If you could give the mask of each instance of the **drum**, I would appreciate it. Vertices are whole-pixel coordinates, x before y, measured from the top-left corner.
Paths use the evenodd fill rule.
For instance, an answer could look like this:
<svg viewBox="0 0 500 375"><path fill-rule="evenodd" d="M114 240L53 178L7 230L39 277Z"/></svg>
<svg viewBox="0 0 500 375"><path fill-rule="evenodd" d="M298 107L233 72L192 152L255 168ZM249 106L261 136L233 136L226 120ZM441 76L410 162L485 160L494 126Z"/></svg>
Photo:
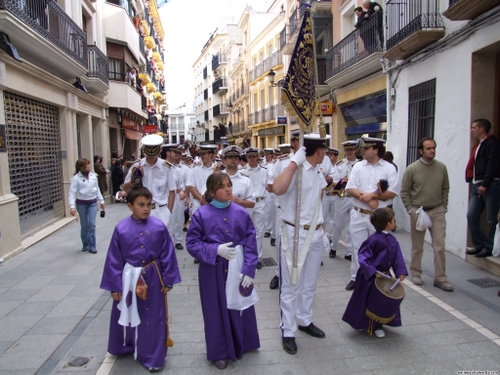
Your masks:
<svg viewBox="0 0 500 375"><path fill-rule="evenodd" d="M398 283L392 291L391 288L396 282L398 280L394 278L376 277L370 288L366 304L366 314L369 319L369 326L368 331L371 335L373 332L373 323L377 322L381 324L387 324L395 318L405 294L405 290L402 283Z"/></svg>

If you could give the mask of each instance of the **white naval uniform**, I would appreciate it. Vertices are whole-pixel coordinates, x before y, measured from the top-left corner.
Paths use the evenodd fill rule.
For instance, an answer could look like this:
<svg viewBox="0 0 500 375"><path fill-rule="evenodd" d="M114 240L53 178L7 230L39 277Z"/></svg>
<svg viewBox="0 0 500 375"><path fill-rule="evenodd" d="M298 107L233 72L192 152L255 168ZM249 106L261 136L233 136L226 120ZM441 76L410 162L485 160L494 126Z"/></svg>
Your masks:
<svg viewBox="0 0 500 375"><path fill-rule="evenodd" d="M331 238L332 241L331 246L331 250L337 250L342 231L346 228L346 243L344 252L344 256L352 255L352 241L349 227L350 219L350 212L353 206L352 199L345 194L343 198L337 195L333 196L336 203L335 214L333 222L333 228ZM343 178L348 178L351 174L353 166L360 160L356 159L353 161L348 161L346 157L337 163L334 169L334 185Z"/></svg>
<svg viewBox="0 0 500 375"><path fill-rule="evenodd" d="M172 165L176 175L176 187L177 187L175 200L174 207L172 214L172 218L170 222L169 232L173 240L174 244L182 243L183 236L184 214L185 207L184 203L187 196L184 200L180 200L179 195L180 190L186 191L186 187L187 177L190 169L186 166L181 164Z"/></svg>
<svg viewBox="0 0 500 375"><path fill-rule="evenodd" d="M266 186L265 201L266 211L265 228L265 232L269 232L271 238L276 238L275 233L276 208L275 201L275 194L268 192ZM273 172L269 171L274 167L274 161L270 163L264 162L261 165L266 168L268 175Z"/></svg>
<svg viewBox="0 0 500 375"><path fill-rule="evenodd" d="M259 165L255 168L251 168L248 164L245 172L248 176L251 182L255 197L255 207L251 209L247 209L255 227L259 261L262 257L263 253L263 237L265 229L266 213L266 205L267 179L267 168Z"/></svg>
<svg viewBox="0 0 500 375"><path fill-rule="evenodd" d="M279 277L280 273L279 267L280 251L280 247L279 243L281 240L281 205L279 204L279 200L280 196L275 195L277 194L272 193L274 196L275 211L274 236L278 243L276 247L276 260L275 275ZM274 182L276 176L288 166L291 161L288 155L283 155L278 158L268 172L268 184L272 185Z"/></svg>
<svg viewBox="0 0 500 375"><path fill-rule="evenodd" d="M331 195L327 195L326 190L323 195L322 203L322 207L324 218L324 224L325 230L331 240L333 228L333 223L335 212L335 197ZM320 166L320 170L325 178L329 176L333 178L334 172L334 168L329 157L325 156Z"/></svg>
<svg viewBox="0 0 500 375"><path fill-rule="evenodd" d="M237 172L232 176L228 174L231 180L232 184L232 194L240 199L242 199L250 201L255 202L255 196L251 181L248 176L244 172L244 170L237 170ZM223 173L227 173L227 170L224 170ZM250 213L249 209L246 210Z"/></svg>
<svg viewBox="0 0 500 375"><path fill-rule="evenodd" d="M198 166L191 169L188 174L186 186L191 187L195 187L202 196L206 191L206 182L208 178L213 172L216 165L214 162L210 167L206 168L203 164ZM191 216L201 205L200 201L193 196L190 213Z"/></svg>
<svg viewBox="0 0 500 375"><path fill-rule="evenodd" d="M158 158L155 164L151 167L146 161L145 157L138 162L133 164L130 169L123 183L127 183L131 181L132 173L134 167L142 166L143 168L142 184L152 192L153 200L156 206L151 212L151 216L158 218L168 227L171 216L171 212L168 208L168 199L170 191L176 191L175 180L175 174L173 169L169 165L165 164L163 159Z"/></svg>
<svg viewBox="0 0 500 375"><path fill-rule="evenodd" d="M323 223L323 218L321 206L318 202L321 198L321 192L326 186L326 182L318 166L314 167L307 161L303 163L302 174L302 192L300 212L300 224L298 248L300 252L308 251L299 275L298 284L292 285L290 281L290 276L285 251L293 252L295 227L284 222L295 224L297 184L297 173L295 173L285 194L278 196L282 205L283 230L280 243L280 273L281 277L280 288L281 329L283 337L294 337L297 325L308 326L313 320L312 306L316 292L316 285L319 273L323 248L323 240L324 232L321 227L318 229L312 228L313 236L308 249L301 249L308 232L302 227L312 223L316 207L319 209L317 224Z"/></svg>
<svg viewBox="0 0 500 375"><path fill-rule="evenodd" d="M388 191L392 192L398 195L400 188L398 180L398 173L393 165L382 159L380 159L374 166L365 160L357 162L354 166L345 189L356 188L362 193L367 193L377 191L377 185L381 179L388 181ZM370 221L370 215L360 212L355 209L357 207L365 210L372 211L369 205L360 201L359 199L352 197L353 208L350 214L350 229L352 244L351 279L355 281L357 272L359 267L358 256L358 251L361 245L369 236L376 231ZM386 207L392 204L393 199L389 199L385 201L379 200L378 208Z"/></svg>

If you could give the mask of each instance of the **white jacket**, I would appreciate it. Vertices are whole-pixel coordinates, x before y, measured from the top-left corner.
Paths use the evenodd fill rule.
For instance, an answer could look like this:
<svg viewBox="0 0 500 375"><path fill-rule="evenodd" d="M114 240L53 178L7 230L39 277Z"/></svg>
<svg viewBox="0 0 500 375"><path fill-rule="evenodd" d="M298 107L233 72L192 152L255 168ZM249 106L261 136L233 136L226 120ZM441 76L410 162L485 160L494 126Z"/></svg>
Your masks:
<svg viewBox="0 0 500 375"><path fill-rule="evenodd" d="M71 183L68 195L68 199L70 208L75 208L75 203L76 199L84 200L88 200L97 199L100 204L104 204L104 199L100 191L98 184L97 176L94 172L89 172L89 176L88 180L81 172L79 172L73 176L71 180Z"/></svg>

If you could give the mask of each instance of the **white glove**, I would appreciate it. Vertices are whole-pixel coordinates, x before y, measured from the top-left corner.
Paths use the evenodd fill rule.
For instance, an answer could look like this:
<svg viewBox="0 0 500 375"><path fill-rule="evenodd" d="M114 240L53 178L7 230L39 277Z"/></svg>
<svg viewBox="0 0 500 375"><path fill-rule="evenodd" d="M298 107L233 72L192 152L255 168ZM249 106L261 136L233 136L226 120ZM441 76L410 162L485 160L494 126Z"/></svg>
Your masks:
<svg viewBox="0 0 500 375"><path fill-rule="evenodd" d="M229 247L234 243L230 242L227 242L229 243L221 244L218 246L217 255L222 257L228 260L232 260L236 257L237 253L234 247Z"/></svg>
<svg viewBox="0 0 500 375"><path fill-rule="evenodd" d="M254 283L253 282L254 279L248 276L241 273L239 276L239 279L243 279L241 283L241 285L245 288L247 288Z"/></svg>
<svg viewBox="0 0 500 375"><path fill-rule="evenodd" d="M306 150L305 146L303 146L299 148L292 158L291 161L296 163L297 166L299 166L303 164L306 160Z"/></svg>

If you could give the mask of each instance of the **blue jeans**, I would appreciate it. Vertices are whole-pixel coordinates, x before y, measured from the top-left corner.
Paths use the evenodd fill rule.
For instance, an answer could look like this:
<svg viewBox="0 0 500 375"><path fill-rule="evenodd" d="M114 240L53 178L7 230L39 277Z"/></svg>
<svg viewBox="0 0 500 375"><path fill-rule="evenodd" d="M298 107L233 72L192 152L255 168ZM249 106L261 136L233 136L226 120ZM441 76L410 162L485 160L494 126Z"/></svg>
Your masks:
<svg viewBox="0 0 500 375"><path fill-rule="evenodd" d="M477 193L480 184L474 184L472 188L467 217L469 230L471 234L473 244L475 249L484 249L492 250L497 222L497 217L500 207L500 181L494 180L487 189L485 194L479 196ZM485 234L480 217L485 207L486 207L486 218L489 225L489 230L487 234Z"/></svg>
<svg viewBox="0 0 500 375"><path fill-rule="evenodd" d="M83 250L91 250L96 249L96 237L95 230L96 224L97 206L97 202L90 205L80 204L76 204L76 208L80 219L81 231L81 239L83 246Z"/></svg>

